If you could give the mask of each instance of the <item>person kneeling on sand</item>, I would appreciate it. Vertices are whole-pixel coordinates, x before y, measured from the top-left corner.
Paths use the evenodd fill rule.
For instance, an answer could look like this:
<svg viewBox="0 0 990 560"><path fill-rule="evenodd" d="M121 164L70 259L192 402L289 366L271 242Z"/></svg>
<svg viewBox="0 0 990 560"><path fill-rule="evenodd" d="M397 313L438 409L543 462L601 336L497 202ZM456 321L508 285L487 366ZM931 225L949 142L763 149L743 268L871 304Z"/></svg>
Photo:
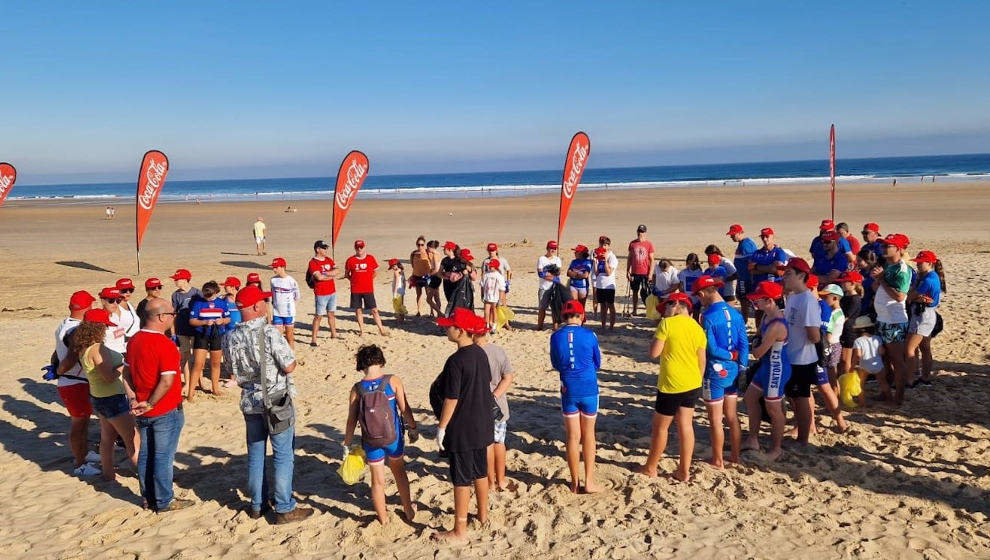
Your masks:
<svg viewBox="0 0 990 560"><path fill-rule="evenodd" d="M691 316L693 310L690 296L677 292L670 295L665 302L664 315L657 328L650 350L650 356L655 359L660 357L660 370L658 378L656 404L652 422L650 450L645 463L635 471L651 478L656 477L659 460L666 447L669 427L677 419L680 456L678 470L672 475L675 479L685 482L689 480L691 462L694 446L693 417L694 409L702 384L702 373L705 369L707 339L704 331Z"/></svg>
<svg viewBox="0 0 990 560"><path fill-rule="evenodd" d="M495 402L490 388L491 376L488 356L483 349L473 343L471 332L482 319L466 308L456 308L450 316L437 319L437 325L446 329L446 337L459 348L447 360L442 371L430 387L430 404L438 419L437 441L441 456L447 457L450 464L450 475L454 488L455 521L453 530L434 534L432 539L443 541L465 541L471 485L475 489L479 523L484 524L488 517L488 448L493 444L494 420L492 412Z"/></svg>
<svg viewBox="0 0 990 560"><path fill-rule="evenodd" d="M404 461L405 426L409 426L408 432L410 443L414 443L419 437L416 422L407 401L403 385L398 376L385 374L382 370L386 363L382 350L377 345L366 345L359 348L356 357L356 370L363 372L363 378L352 386L349 396L349 410L344 441L344 458L348 455L356 425L360 420L362 434L361 441L372 474L371 490L374 507L380 523L388 523L385 492L385 462L386 458L395 479L406 520L412 523L416 510L411 501L409 484Z"/></svg>
<svg viewBox="0 0 990 560"><path fill-rule="evenodd" d="M579 460L582 453L585 467L585 493L594 493L603 490L594 480L596 449L595 429L599 400L597 373L601 366L601 354L597 337L591 330L581 326L585 318L584 306L579 300L570 300L563 305L562 314L565 324L550 337L550 356L553 367L560 373L561 391L561 409L564 419L566 438L566 456L571 478L570 488L573 493L579 493Z"/></svg>

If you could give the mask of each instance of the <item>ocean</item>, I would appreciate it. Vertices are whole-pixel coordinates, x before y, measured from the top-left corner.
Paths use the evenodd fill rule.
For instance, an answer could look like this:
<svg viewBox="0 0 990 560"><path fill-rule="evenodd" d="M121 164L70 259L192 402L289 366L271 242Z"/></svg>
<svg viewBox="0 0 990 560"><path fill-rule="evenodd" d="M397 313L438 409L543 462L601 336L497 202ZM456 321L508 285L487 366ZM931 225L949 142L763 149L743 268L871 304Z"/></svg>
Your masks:
<svg viewBox="0 0 990 560"><path fill-rule="evenodd" d="M707 186L732 186L828 182L828 160L789 161L613 168L587 168L580 185L582 190ZM402 175L375 175L373 161L371 172L359 194L360 198L401 198L495 196L517 196L559 189L562 171L558 170ZM990 180L990 154L956 155L839 159L837 165L837 182L890 182L894 179L907 182L932 181L942 177L953 180ZM334 177L188 181L166 181L160 201L302 200L328 197L334 185ZM9 200L48 199L69 199L85 202L105 201L109 203L134 197L135 182L15 186Z"/></svg>

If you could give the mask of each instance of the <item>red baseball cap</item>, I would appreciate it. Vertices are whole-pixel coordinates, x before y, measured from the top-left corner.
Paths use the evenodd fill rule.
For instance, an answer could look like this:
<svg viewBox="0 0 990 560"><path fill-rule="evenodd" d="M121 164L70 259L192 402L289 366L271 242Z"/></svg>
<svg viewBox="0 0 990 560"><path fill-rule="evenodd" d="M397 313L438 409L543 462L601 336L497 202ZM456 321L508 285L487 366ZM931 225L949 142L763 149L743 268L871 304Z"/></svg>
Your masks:
<svg viewBox="0 0 990 560"><path fill-rule="evenodd" d="M452 241L449 241L449 240L444 243L443 248L447 250L453 250L457 248L457 244Z"/></svg>
<svg viewBox="0 0 990 560"><path fill-rule="evenodd" d="M355 239L354 246L356 248L361 248L365 247L365 241L360 239L356 240Z"/></svg>
<svg viewBox="0 0 990 560"><path fill-rule="evenodd" d="M607 255L608 251L609 250L604 247L599 247L595 249L594 253L596 257L604 257Z"/></svg>
<svg viewBox="0 0 990 560"><path fill-rule="evenodd" d="M713 254L708 255L707 260L708 264L712 266L718 266L721 262L721 256L716 253L711 253Z"/></svg>
<svg viewBox="0 0 990 560"><path fill-rule="evenodd" d="M83 290L74 292L70 297L69 302L69 308L72 310L76 310L87 309L95 302L95 298L91 294Z"/></svg>
<svg viewBox="0 0 990 560"><path fill-rule="evenodd" d="M280 267L284 269L287 265L285 259L280 257L275 257L270 265L272 269Z"/></svg>
<svg viewBox="0 0 990 560"><path fill-rule="evenodd" d="M556 249L558 248L558 244L555 240L551 240L547 242L546 247L548 249Z"/></svg>
<svg viewBox="0 0 990 560"><path fill-rule="evenodd" d="M561 315L578 315L585 316L585 310L584 305L582 305L580 301L573 299L565 302L562 308Z"/></svg>
<svg viewBox="0 0 990 560"><path fill-rule="evenodd" d="M814 275L809 275L806 284L807 288L814 290L819 286L820 282L818 277Z"/></svg>
<svg viewBox="0 0 990 560"><path fill-rule="evenodd" d="M470 334L475 335L484 335L488 333L488 324L485 318L477 315L474 315L474 324L468 329L467 329Z"/></svg>
<svg viewBox="0 0 990 560"><path fill-rule="evenodd" d="M938 259L935 253L931 251L923 250L917 254L917 258L911 259L914 262L922 262L934 264Z"/></svg>
<svg viewBox="0 0 990 560"><path fill-rule="evenodd" d="M902 234L896 233L888 234L883 240L885 244L893 245L902 250L907 249L910 243L910 241L908 237Z"/></svg>
<svg viewBox="0 0 990 560"><path fill-rule="evenodd" d="M399 262L399 259L395 258L394 258L387 260L388 264L388 267L391 268L395 267Z"/></svg>
<svg viewBox="0 0 990 560"><path fill-rule="evenodd" d="M176 271L170 278L174 280L191 280L192 276L190 271L186 269L177 269Z"/></svg>
<svg viewBox="0 0 990 560"><path fill-rule="evenodd" d="M783 295L783 287L778 283L770 281L761 281L758 285L755 291L745 296L751 300L768 299L775 300L780 299Z"/></svg>
<svg viewBox="0 0 990 560"><path fill-rule="evenodd" d="M261 281L260 275L257 273L249 273L246 278L246 283L250 283L255 282L260 283Z"/></svg>
<svg viewBox="0 0 990 560"><path fill-rule="evenodd" d="M871 223L873 222L869 223L868 223L863 226L863 231L870 231L875 233L879 233L880 229L880 226L876 223Z"/></svg>
<svg viewBox="0 0 990 560"><path fill-rule="evenodd" d="M463 259L467 261L472 261L475 259L474 258L471 254L469 249L467 248L463 248L465 249L461 249L459 256Z"/></svg>
<svg viewBox="0 0 990 560"><path fill-rule="evenodd" d="M693 310L693 305L690 296L682 292L675 292L668 295L666 299L666 304L682 303L682 304L686 305L689 310Z"/></svg>
<svg viewBox="0 0 990 560"><path fill-rule="evenodd" d="M131 279L127 278L122 278L117 280L115 287L119 290L124 290L128 289L133 291L135 287Z"/></svg>
<svg viewBox="0 0 990 560"><path fill-rule="evenodd" d="M122 298L120 291L115 287L105 287L100 291L99 296L102 299L117 299Z"/></svg>
<svg viewBox="0 0 990 560"><path fill-rule="evenodd" d="M725 235L730 236L744 232L743 227L739 224L731 224L728 231Z"/></svg>
<svg viewBox="0 0 990 560"><path fill-rule="evenodd" d="M864 277L862 275L859 271L848 271L841 273L837 280L839 282L850 282L861 283L864 281Z"/></svg>
<svg viewBox="0 0 990 560"><path fill-rule="evenodd" d="M572 249L572 251L577 252L585 252L589 251L587 247L581 244L579 244Z"/></svg>
<svg viewBox="0 0 990 560"><path fill-rule="evenodd" d="M811 275L811 268L807 262L807 261L802 258L798 257L791 257L788 261L784 268L791 268L804 273Z"/></svg>
<svg viewBox="0 0 990 560"><path fill-rule="evenodd" d="M760 237L765 236L774 235L775 233L772 227L766 227L762 229L761 228Z"/></svg>
<svg viewBox="0 0 990 560"><path fill-rule="evenodd" d="M703 275L697 279L692 287L692 293L696 294L700 291L711 287L720 288L724 286L724 282L715 279L711 276L707 275Z"/></svg>
<svg viewBox="0 0 990 560"><path fill-rule="evenodd" d="M163 286L161 282L158 278L149 278L145 281L144 285L146 289L160 288Z"/></svg>
<svg viewBox="0 0 990 560"><path fill-rule="evenodd" d="M494 252L498 250L498 248L497 244L493 243L489 243L486 248L488 252Z"/></svg>
<svg viewBox="0 0 990 560"><path fill-rule="evenodd" d="M113 322L111 321L109 313L103 309L91 309L85 312L83 319L85 322L100 323L109 326L118 326Z"/></svg>
<svg viewBox="0 0 990 560"><path fill-rule="evenodd" d="M227 287L228 286L233 287L238 289L241 287L241 283L239 279L233 276L229 276L224 280L223 286Z"/></svg>
<svg viewBox="0 0 990 560"><path fill-rule="evenodd" d="M820 237L823 241L830 242L838 241L839 237L839 233L834 230L823 230Z"/></svg>
<svg viewBox="0 0 990 560"><path fill-rule="evenodd" d="M833 220L829 219L821 220L820 229L822 231L827 231L835 229L835 224Z"/></svg>
<svg viewBox="0 0 990 560"><path fill-rule="evenodd" d="M476 326L477 316L473 312L467 309L458 307L454 309L453 313L448 317L439 317L436 322L438 326L445 327L453 326L460 329L470 332Z"/></svg>
<svg viewBox="0 0 990 560"><path fill-rule="evenodd" d="M256 286L249 285L239 290L235 297L235 301L238 309L241 309L252 306L261 301L271 297L273 293L263 291Z"/></svg>
<svg viewBox="0 0 990 560"><path fill-rule="evenodd" d="M501 264L499 260L493 258L488 261L487 267L490 269L499 269Z"/></svg>

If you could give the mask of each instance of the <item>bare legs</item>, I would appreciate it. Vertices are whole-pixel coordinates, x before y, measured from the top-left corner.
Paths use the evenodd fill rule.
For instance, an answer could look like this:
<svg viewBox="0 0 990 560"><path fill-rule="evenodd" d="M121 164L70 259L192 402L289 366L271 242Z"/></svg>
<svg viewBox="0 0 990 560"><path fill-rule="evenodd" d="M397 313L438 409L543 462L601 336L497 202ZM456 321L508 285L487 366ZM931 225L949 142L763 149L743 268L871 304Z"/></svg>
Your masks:
<svg viewBox="0 0 990 560"><path fill-rule="evenodd" d="M720 469L724 468L723 451L724 439L723 417L728 425L730 432L730 462L738 463L741 443L741 428L737 413L737 398L727 396L723 401L712 403L706 406L710 423L710 436L712 447L712 455L711 464L716 468Z"/></svg>
<svg viewBox="0 0 990 560"><path fill-rule="evenodd" d="M673 476L684 483L690 479L690 469L694 445L693 418L693 408L679 407L675 416L668 416L654 413L651 432L651 444L649 454L644 465L635 470L649 477L656 477L659 460L667 445L669 427L676 419L679 443L679 465Z"/></svg>
<svg viewBox="0 0 990 560"><path fill-rule="evenodd" d="M454 486L455 518L454 528L450 531L438 533L433 536L434 540L458 543L467 541L467 530L468 510L471 492L471 486ZM482 478L474 481L474 486L477 502L479 524L487 523L488 503L488 478Z"/></svg>
<svg viewBox="0 0 990 560"><path fill-rule="evenodd" d="M745 402L749 418L749 430L744 449L759 450L758 436L762 419L762 410L759 402L762 392L759 388L751 384L745 394ZM771 418L771 426L772 442L767 457L772 461L778 459L782 452L781 446L785 427L785 417L783 412L781 399L765 401L768 414Z"/></svg>
<svg viewBox="0 0 990 560"><path fill-rule="evenodd" d="M110 420L100 416L101 430L100 453L103 476L104 480L115 480L114 455L114 446L118 434L122 438L128 458L135 467L137 463L137 456L140 445L134 417L129 413L117 415Z"/></svg>
<svg viewBox="0 0 990 560"><path fill-rule="evenodd" d="M599 493L602 489L594 480L596 449L595 428L596 416L586 416L581 413L569 416L564 416L566 457L570 473L571 483L570 488L573 493L579 493L579 462L583 457L585 480L585 493Z"/></svg>
<svg viewBox="0 0 990 560"><path fill-rule="evenodd" d="M385 471L383 462L370 465L372 478L371 491L374 508L380 523L384 524L388 522L385 492ZM388 459L390 469L394 476L406 519L412 521L415 515L415 509L412 504L408 478L405 470L404 461L401 457L397 459Z"/></svg>
<svg viewBox="0 0 990 560"><path fill-rule="evenodd" d="M87 436L89 421L89 417L71 417L70 423L69 444L74 460L74 468L77 468L84 464L87 453Z"/></svg>
<svg viewBox="0 0 990 560"><path fill-rule="evenodd" d="M318 346L318 337L321 321L321 316L315 314L311 329L312 335L312 339L311 346ZM334 339L339 338L336 329L336 324L335 313L329 312L326 314L328 325L331 331L331 338Z"/></svg>
<svg viewBox="0 0 990 560"><path fill-rule="evenodd" d="M508 486L506 474L506 447L504 443L495 443L488 448L488 473L489 487L498 491L505 490Z"/></svg>

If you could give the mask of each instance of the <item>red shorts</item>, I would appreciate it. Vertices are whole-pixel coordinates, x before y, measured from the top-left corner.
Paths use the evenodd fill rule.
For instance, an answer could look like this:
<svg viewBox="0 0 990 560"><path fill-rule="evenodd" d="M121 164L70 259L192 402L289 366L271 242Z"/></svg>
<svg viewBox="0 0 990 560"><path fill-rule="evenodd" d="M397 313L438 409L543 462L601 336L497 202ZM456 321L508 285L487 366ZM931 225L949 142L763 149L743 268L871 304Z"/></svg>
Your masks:
<svg viewBox="0 0 990 560"><path fill-rule="evenodd" d="M58 392L71 417L83 417L87 418L92 415L93 410L90 398L89 387L88 383L78 383L73 385L61 386L58 387Z"/></svg>

